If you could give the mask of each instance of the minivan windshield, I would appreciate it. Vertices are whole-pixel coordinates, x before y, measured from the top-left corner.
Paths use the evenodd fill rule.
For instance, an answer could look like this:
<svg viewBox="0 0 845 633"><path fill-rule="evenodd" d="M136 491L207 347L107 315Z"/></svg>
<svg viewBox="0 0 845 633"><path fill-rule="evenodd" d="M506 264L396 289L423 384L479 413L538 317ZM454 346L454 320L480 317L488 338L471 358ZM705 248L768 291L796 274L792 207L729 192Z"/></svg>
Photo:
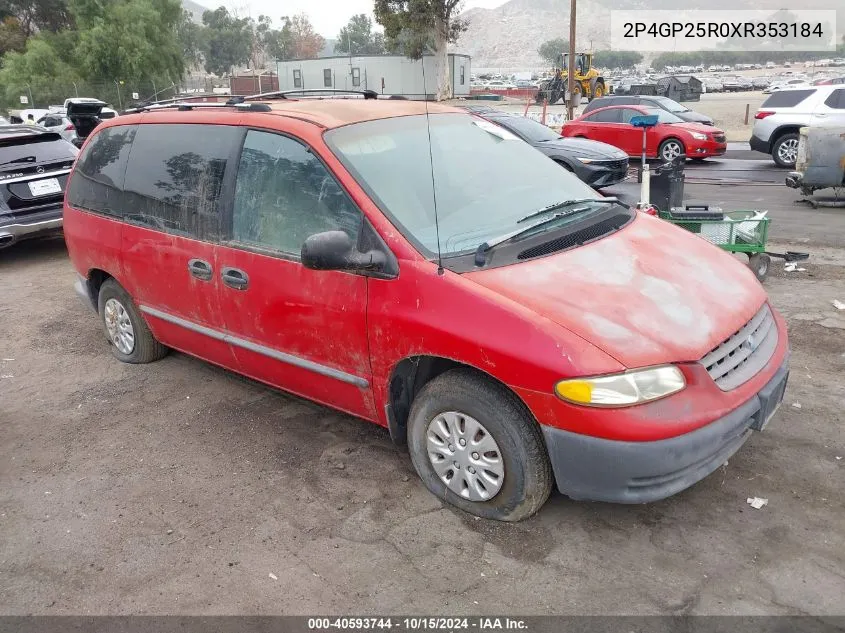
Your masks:
<svg viewBox="0 0 845 633"><path fill-rule="evenodd" d="M438 251L437 229L439 224L440 250L446 256L473 251L482 243L523 227L518 221L530 213L573 199L601 199L595 191L534 148L495 124L464 114L432 114L387 118L345 126L325 133L326 142L358 182L404 235L427 257L433 257ZM585 203L578 213L564 216L558 222L544 223L537 231L548 231L607 209L606 205ZM436 219L433 193L436 193Z"/></svg>

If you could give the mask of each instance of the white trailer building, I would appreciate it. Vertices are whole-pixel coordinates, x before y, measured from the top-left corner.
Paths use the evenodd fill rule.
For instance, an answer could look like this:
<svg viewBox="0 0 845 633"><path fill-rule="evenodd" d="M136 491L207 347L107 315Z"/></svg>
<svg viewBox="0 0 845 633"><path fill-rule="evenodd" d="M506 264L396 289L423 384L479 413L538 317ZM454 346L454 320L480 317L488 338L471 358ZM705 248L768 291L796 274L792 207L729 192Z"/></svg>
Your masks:
<svg viewBox="0 0 845 633"><path fill-rule="evenodd" d="M381 94L402 95L411 99L422 99L426 95L432 97L436 92L436 77L434 57L428 54L421 60L413 60L401 55L377 55L373 56L340 56L290 61L280 61L276 63L280 90L307 89L373 90ZM453 96L468 96L470 92L470 57L462 54L448 54Z"/></svg>

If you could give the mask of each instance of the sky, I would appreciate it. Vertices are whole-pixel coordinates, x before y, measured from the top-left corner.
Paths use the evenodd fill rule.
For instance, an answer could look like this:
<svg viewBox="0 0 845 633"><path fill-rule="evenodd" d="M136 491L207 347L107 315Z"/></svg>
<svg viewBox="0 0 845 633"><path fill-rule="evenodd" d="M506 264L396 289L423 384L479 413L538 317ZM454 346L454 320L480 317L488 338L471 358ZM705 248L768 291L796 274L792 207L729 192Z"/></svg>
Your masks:
<svg viewBox="0 0 845 633"><path fill-rule="evenodd" d="M224 0L223 4L229 8L237 10L239 15L247 15L256 18L263 13L277 20L282 15L291 15L301 12L308 14L317 32L325 37L334 38L352 15L359 13L366 13L372 16L373 0L287 0L281 3L276 0ZM503 4L508 0L465 0L464 9L476 7L485 8L494 8ZM199 4L211 8L219 6L219 0L196 0Z"/></svg>

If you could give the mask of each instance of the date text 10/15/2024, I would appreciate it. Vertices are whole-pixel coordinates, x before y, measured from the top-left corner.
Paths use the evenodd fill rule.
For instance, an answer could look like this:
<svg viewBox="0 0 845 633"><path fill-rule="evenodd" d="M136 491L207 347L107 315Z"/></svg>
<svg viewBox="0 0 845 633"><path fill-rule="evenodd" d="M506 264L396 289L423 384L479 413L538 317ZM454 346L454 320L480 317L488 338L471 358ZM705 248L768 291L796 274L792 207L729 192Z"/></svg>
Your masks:
<svg viewBox="0 0 845 633"><path fill-rule="evenodd" d="M498 617L420 617L322 617L308 618L307 626L309 630L320 631L336 630L361 631L395 630L401 633L405 631L477 631L484 633L488 631L511 630L528 630L528 626L524 620L518 618Z"/></svg>

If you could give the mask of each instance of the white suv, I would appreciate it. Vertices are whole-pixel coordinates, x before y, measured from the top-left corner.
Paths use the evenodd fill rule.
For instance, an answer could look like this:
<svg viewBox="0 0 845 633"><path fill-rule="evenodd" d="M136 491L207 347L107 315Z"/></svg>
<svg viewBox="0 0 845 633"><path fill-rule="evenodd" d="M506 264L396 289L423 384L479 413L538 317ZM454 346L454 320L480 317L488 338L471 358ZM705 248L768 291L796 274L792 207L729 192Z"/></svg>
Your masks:
<svg viewBox="0 0 845 633"><path fill-rule="evenodd" d="M783 90L770 95L756 113L750 144L752 150L770 154L778 166L788 168L794 168L797 156L800 127L823 123L845 125L845 86L837 85L824 86L809 86L796 89Z"/></svg>

